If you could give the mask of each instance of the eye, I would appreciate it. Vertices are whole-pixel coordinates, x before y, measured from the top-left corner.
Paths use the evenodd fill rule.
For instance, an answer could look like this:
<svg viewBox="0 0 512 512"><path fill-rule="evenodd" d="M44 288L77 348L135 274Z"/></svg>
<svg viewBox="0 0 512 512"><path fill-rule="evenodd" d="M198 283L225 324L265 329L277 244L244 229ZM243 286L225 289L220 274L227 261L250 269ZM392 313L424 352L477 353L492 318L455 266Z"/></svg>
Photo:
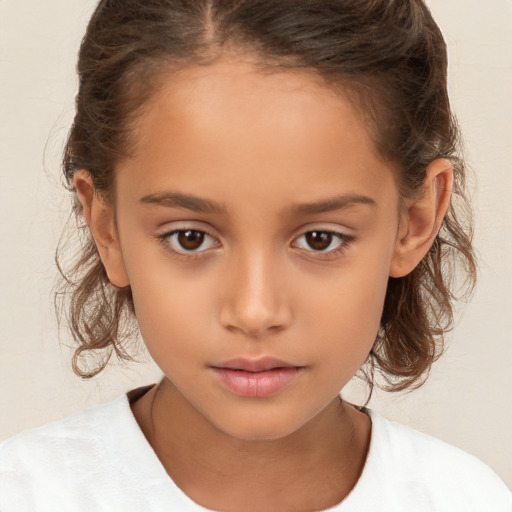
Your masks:
<svg viewBox="0 0 512 512"><path fill-rule="evenodd" d="M175 230L160 237L163 244L170 250L179 254L186 255L192 253L196 253L203 252L210 248L218 246L220 244L210 235L204 231L192 229L184 229L180 230Z"/></svg>
<svg viewBox="0 0 512 512"><path fill-rule="evenodd" d="M348 248L348 245L353 241L354 237L337 232L329 231L313 230L305 233L296 239L297 241L295 245L300 248L314 253L327 254L331 256L335 256L341 253Z"/></svg>

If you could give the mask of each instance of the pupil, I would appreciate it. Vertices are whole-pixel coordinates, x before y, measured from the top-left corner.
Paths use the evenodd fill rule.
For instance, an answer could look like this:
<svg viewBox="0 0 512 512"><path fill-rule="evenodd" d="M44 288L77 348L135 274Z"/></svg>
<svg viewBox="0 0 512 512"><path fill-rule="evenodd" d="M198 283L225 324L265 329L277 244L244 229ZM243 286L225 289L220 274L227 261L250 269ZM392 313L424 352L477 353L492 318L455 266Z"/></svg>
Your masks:
<svg viewBox="0 0 512 512"><path fill-rule="evenodd" d="M197 249L202 245L204 238L204 234L198 231L188 230L179 232L178 237L179 244L185 249L189 250L193 250Z"/></svg>
<svg viewBox="0 0 512 512"><path fill-rule="evenodd" d="M319 251L324 250L329 247L329 246L332 241L332 233L324 232L318 232L314 231L306 234L307 243L314 249Z"/></svg>

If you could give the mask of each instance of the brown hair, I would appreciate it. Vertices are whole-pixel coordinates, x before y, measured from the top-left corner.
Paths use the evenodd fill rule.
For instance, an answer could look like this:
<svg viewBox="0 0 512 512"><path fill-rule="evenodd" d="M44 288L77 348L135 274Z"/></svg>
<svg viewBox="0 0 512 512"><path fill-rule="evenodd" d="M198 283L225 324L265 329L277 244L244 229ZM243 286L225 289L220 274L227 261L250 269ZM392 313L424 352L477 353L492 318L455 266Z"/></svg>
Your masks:
<svg viewBox="0 0 512 512"><path fill-rule="evenodd" d="M349 95L369 120L375 144L383 156L396 164L402 198L419 195L428 163L441 156L450 160L454 169L454 189L451 205L431 249L416 269L404 278L390 278L379 333L362 372L373 387L376 370L384 377L383 387L395 391L423 384L433 362L443 350L443 334L452 327L456 264L461 264L468 292L474 283L476 271L471 244L470 210L464 193L465 167L459 153L459 133L450 108L447 92L447 54L442 34L422 0L102 0L92 16L80 49L78 67L80 83L76 101L76 115L66 146L63 164L69 186L75 169L86 169L91 175L97 191L107 198L112 188L116 164L131 153L130 126L159 83L158 77L184 66L209 64L229 49L254 54L263 67L309 70L324 79L326 84ZM74 208L81 230L81 251L66 269L59 263L65 284L56 298L61 312L65 310L77 345L72 366L81 377L92 377L103 369L113 351L123 359L129 358L123 343L137 332L130 289L116 289L109 282L75 195ZM85 355L102 351L106 355L95 367L87 369L79 366Z"/></svg>

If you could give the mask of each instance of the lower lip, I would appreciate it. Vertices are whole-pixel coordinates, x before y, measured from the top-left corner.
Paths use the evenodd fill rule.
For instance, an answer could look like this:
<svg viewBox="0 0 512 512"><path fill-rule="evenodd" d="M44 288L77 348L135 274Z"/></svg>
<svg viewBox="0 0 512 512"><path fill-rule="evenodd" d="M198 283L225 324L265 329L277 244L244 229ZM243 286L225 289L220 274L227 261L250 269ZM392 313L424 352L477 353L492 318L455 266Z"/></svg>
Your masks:
<svg viewBox="0 0 512 512"><path fill-rule="evenodd" d="M257 372L214 367L213 371L219 378L221 383L230 391L236 395L250 397L266 397L274 395L278 393L291 384L298 376L301 370L299 367L288 367L276 368L265 371Z"/></svg>

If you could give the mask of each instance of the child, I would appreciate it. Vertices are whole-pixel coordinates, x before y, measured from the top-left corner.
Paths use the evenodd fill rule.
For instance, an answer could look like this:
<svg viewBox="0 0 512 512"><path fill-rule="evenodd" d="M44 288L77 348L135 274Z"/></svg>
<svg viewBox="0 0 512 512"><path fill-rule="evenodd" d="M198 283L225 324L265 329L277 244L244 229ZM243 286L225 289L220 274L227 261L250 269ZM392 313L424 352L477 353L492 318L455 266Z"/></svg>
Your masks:
<svg viewBox="0 0 512 512"><path fill-rule="evenodd" d="M320 511L512 511L512 495L493 471L468 454L340 399L339 392L357 371L365 372L371 387L378 371L393 391L420 386L440 351L440 342L452 319L452 263L460 261L471 283L475 270L470 238L457 214L457 202L464 204L464 164L457 154L457 133L446 93L446 50L441 34L421 0L102 0L93 15L80 51L77 110L64 157L65 174L76 196L75 209L91 229L78 260L66 279L70 289L69 320L78 345L73 362L76 373L89 377L101 371L107 360L92 369L82 367L82 356L106 350L127 358L123 343L136 327L165 377L156 385L137 389L112 402L14 437L0 447L0 511Z"/></svg>

